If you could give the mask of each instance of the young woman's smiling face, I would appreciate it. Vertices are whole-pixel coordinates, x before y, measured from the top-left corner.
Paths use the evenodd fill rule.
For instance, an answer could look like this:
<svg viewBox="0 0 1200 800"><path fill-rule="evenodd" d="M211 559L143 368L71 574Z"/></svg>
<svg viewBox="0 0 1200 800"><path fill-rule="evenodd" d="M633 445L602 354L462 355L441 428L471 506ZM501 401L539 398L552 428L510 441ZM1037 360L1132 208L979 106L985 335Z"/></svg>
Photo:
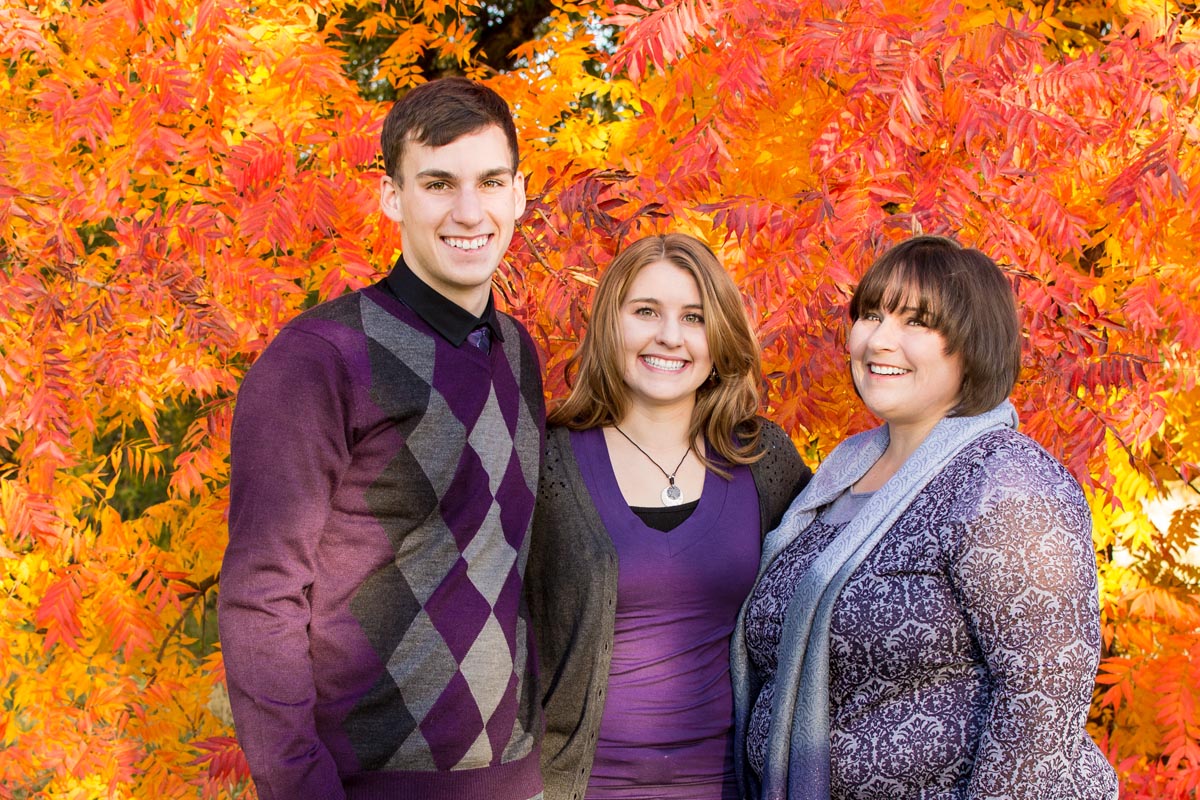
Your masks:
<svg viewBox="0 0 1200 800"><path fill-rule="evenodd" d="M864 312L851 328L848 344L852 376L858 392L869 410L891 426L929 430L952 410L958 401L963 379L963 368L960 356L947 354L945 338L938 331L926 326L916 310L903 302L893 311L875 309Z"/></svg>
<svg viewBox="0 0 1200 800"><path fill-rule="evenodd" d="M633 403L658 406L694 405L696 391L709 376L713 366L708 346L701 295L696 281L688 271L666 261L656 261L642 268L630 283L621 307L620 323L624 353L624 377Z"/></svg>

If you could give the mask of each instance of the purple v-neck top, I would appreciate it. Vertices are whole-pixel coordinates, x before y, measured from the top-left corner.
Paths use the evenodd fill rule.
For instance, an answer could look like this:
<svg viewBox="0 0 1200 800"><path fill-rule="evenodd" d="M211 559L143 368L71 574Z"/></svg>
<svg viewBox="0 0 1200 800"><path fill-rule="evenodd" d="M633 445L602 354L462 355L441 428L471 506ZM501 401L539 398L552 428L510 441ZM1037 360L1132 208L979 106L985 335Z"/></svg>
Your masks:
<svg viewBox="0 0 1200 800"><path fill-rule="evenodd" d="M698 506L688 519L667 533L648 527L630 508L619 490L601 428L571 433L572 444L585 483L614 544L619 562L617 601L611 669L587 800L631 799L718 800L737 797L733 775L732 742L733 713L729 667L729 642L739 608L753 584L761 553L757 491L748 467L734 467L730 481L708 472Z"/></svg>

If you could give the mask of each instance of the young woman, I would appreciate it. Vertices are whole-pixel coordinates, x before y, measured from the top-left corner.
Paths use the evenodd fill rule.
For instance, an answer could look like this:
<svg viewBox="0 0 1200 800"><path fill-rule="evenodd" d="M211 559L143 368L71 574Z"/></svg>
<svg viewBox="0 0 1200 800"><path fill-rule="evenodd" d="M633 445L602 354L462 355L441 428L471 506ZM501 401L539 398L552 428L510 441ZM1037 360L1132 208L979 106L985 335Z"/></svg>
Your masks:
<svg viewBox="0 0 1200 800"><path fill-rule="evenodd" d="M739 778L746 798L989 800L1098 800L1116 797L1116 775L1085 730L1100 650L1096 565L1088 506L1077 483L1057 461L1020 432L1008 397L1020 371L1020 336L1012 290L999 268L983 254L942 238L919 236L892 249L870 268L851 299L849 357L854 384L865 405L886 425L847 439L832 452L765 544L763 565L734 635L733 666L737 710Z"/></svg>
<svg viewBox="0 0 1200 800"><path fill-rule="evenodd" d="M525 585L536 635L547 729L542 758L546 800L626 798L708 800L736 797L732 756L732 698L728 664L730 634L757 567L763 532L772 528L810 474L782 429L759 416L760 355L735 284L706 245L688 235L670 234L642 239L628 246L603 274L596 292L589 327L576 358L578 374L568 398L551 414Z"/></svg>

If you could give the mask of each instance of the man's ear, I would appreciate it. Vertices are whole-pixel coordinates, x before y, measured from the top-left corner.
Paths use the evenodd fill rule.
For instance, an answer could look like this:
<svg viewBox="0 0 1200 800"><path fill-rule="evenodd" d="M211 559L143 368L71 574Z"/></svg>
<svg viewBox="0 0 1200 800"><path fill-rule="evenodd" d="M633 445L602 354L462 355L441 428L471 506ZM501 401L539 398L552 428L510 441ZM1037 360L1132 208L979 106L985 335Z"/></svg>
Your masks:
<svg viewBox="0 0 1200 800"><path fill-rule="evenodd" d="M400 199L400 189L389 175L383 175L380 180L380 209L386 217L399 224L403 223L402 205ZM522 189L522 207L524 202L524 195Z"/></svg>
<svg viewBox="0 0 1200 800"><path fill-rule="evenodd" d="M514 173L513 179L514 195L514 219L519 221L525 212L527 203L525 188L525 179L523 173L518 171Z"/></svg>

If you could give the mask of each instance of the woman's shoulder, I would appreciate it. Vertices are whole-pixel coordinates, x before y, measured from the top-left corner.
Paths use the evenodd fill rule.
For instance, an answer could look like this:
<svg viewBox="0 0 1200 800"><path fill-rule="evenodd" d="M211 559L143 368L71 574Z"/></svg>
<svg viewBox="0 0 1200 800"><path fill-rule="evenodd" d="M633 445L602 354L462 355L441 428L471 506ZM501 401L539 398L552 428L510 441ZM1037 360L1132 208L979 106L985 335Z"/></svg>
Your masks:
<svg viewBox="0 0 1200 800"><path fill-rule="evenodd" d="M802 459L791 437L778 424L759 416L760 429L759 450L761 457L750 465L751 472L758 490L764 514L764 530L769 530L777 526L782 516L793 500L807 484L811 478L812 472Z"/></svg>
<svg viewBox="0 0 1200 800"><path fill-rule="evenodd" d="M570 441L570 429L565 425L548 425L546 429L546 449L548 453L552 447L556 448L569 447Z"/></svg>
<svg viewBox="0 0 1200 800"><path fill-rule="evenodd" d="M552 425L547 427L543 450L543 462L565 463L573 465L578 461L576 450L583 444L586 450L596 445L590 435L600 432L596 429L585 429L580 431L566 425Z"/></svg>
<svg viewBox="0 0 1200 800"><path fill-rule="evenodd" d="M784 459L789 462L801 463L799 452L789 434L779 425L766 417L758 416L756 420L759 426L759 432L758 453L762 454L762 460L772 461L778 459Z"/></svg>
<svg viewBox="0 0 1200 800"><path fill-rule="evenodd" d="M985 434L976 443L977 450L991 470L1002 475L1010 471L1024 471L1033 470L1038 472L1055 474L1073 480L1063 464L1035 440L1020 431L1008 427Z"/></svg>
<svg viewBox="0 0 1200 800"><path fill-rule="evenodd" d="M763 416L756 416L755 418L759 426L760 434L760 449L765 451L775 448L790 446L795 447L790 437L782 427L773 421Z"/></svg>
<svg viewBox="0 0 1200 800"><path fill-rule="evenodd" d="M1080 484L1056 458L1032 438L1010 428L984 434L958 454L929 488L932 492L921 512L925 526L932 517L957 524L938 526L956 560L980 552L1019 554L1045 560L1052 554L1069 554L1085 573L1090 565L1094 577L1094 561L1091 511Z"/></svg>
<svg viewBox="0 0 1200 800"><path fill-rule="evenodd" d="M967 491L962 493L964 498L974 495L981 503L992 503L1035 496L1045 498L1056 497L1063 503L1070 505L1087 505L1082 490L1078 482L1062 463L1032 438L1014 429L1006 428L984 434L955 459L952 469L963 474L959 476L960 486L964 483L974 488L975 492Z"/></svg>
<svg viewBox="0 0 1200 800"><path fill-rule="evenodd" d="M540 482L542 493L551 488L561 490L578 476L578 463L572 448L571 431L567 426L549 426L546 431L541 468L541 478Z"/></svg>

